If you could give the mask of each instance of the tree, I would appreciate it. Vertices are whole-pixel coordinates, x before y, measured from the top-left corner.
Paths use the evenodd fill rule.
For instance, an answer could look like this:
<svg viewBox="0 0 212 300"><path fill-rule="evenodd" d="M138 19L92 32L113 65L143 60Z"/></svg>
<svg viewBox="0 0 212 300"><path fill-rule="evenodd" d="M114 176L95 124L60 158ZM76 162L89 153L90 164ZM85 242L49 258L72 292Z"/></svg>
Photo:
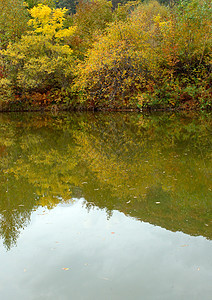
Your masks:
<svg viewBox="0 0 212 300"><path fill-rule="evenodd" d="M158 37L154 19L159 13L164 21L168 14L167 8L161 6L155 1L145 5L141 5L124 21L121 20L110 24L104 35L100 35L98 40L94 43L92 48L88 52L86 60L78 68L76 87L77 90L81 89L85 91L86 96L92 105L96 106L116 107L131 106L136 107L138 99L132 98L146 90L148 84L153 80L154 76L159 71L158 64L158 58L156 54L156 49L158 46Z"/></svg>
<svg viewBox="0 0 212 300"><path fill-rule="evenodd" d="M79 57L83 58L89 48L91 48L93 43L96 39L99 34L103 32L108 25L113 19L112 8L112 2L105 0L96 0L86 1L80 0L76 8L76 13L73 17L73 22L76 26L76 30L71 41L73 47L78 53Z"/></svg>
<svg viewBox="0 0 212 300"><path fill-rule="evenodd" d="M57 0L56 3L56 7L61 8L65 8L69 10L69 13L76 13L76 5L78 1L74 0Z"/></svg>
<svg viewBox="0 0 212 300"><path fill-rule="evenodd" d="M27 3L27 7L30 9L39 4L41 4L48 5L48 6L53 8L54 6L55 8L55 1L53 0L26 0L25 2Z"/></svg>
<svg viewBox="0 0 212 300"><path fill-rule="evenodd" d="M28 34L21 37L20 41L10 44L7 49L0 52L6 72L7 77L10 81L10 85L21 92L37 90L44 91L53 87L58 88L66 87L69 85L72 78L73 66L73 52L70 47L66 44L65 39L71 36L75 30L75 27L64 28L63 22L64 24L66 9L52 9L45 5L40 4L37 6L32 8L30 11L31 18L27 24L32 27Z"/></svg>
<svg viewBox="0 0 212 300"><path fill-rule="evenodd" d="M29 16L25 5L24 5L22 0L0 0L0 49L5 49L9 43L10 42L14 42L20 39L21 35L25 33L28 28L27 22L29 18Z"/></svg>

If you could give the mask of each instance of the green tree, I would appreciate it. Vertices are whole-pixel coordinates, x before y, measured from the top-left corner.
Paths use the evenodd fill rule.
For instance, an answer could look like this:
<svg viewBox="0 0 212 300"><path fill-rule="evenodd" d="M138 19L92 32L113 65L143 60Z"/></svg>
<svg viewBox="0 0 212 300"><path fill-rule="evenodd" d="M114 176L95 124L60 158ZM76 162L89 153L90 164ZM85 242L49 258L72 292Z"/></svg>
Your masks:
<svg viewBox="0 0 212 300"><path fill-rule="evenodd" d="M89 1L79 1L79 2L76 8L76 13L73 17L73 22L76 26L76 30L71 41L72 46L74 50L78 53L79 57L83 58L89 48L91 48L98 35L101 34L112 20L113 19L112 8L112 2L105 0L93 0Z"/></svg>
<svg viewBox="0 0 212 300"><path fill-rule="evenodd" d="M67 8L69 11L69 13L75 13L76 11L76 5L78 1L74 0L56 0L55 3L56 1L56 6L59 8Z"/></svg>
<svg viewBox="0 0 212 300"><path fill-rule="evenodd" d="M28 23L29 16L25 5L24 5L22 0L0 0L0 49L5 49L9 43L10 42L14 42L20 39L21 35L25 33L28 28L27 21Z"/></svg>

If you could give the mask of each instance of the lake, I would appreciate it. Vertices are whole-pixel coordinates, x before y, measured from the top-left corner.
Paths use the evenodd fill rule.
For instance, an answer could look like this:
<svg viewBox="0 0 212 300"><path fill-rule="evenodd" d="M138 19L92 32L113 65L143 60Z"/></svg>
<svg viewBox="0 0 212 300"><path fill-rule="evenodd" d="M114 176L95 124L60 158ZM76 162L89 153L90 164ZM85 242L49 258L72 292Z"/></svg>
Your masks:
<svg viewBox="0 0 212 300"><path fill-rule="evenodd" d="M16 113L0 114L0 298L7 300L61 299L92 300L141 300L211 300L212 290L212 119L212 113L181 112L149 113L107 113L74 112L57 114L45 113Z"/></svg>

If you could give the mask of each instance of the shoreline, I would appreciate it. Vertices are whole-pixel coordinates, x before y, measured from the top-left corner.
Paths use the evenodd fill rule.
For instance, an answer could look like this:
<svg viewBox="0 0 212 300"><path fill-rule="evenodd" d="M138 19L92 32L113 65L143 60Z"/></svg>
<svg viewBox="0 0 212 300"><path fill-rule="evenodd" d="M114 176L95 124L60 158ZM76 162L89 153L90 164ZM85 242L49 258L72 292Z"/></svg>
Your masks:
<svg viewBox="0 0 212 300"><path fill-rule="evenodd" d="M155 104L157 105L146 105L142 107L131 106L119 107L95 106L91 106L87 104L83 103L69 104L62 102L57 104L53 103L45 104L46 103L36 104L28 103L20 101L9 100L0 102L0 113L19 112L51 112L53 113L73 111L80 112L80 111L103 112L151 112L156 111L167 112L174 111L172 112L185 111L212 111L212 106L205 107L201 107L199 102L187 101L183 103L178 104L177 106L164 105Z"/></svg>
<svg viewBox="0 0 212 300"><path fill-rule="evenodd" d="M106 108L108 107L102 108L97 108L73 107L65 108L58 107L52 106L36 108L34 107L28 108L20 108L16 107L4 108L2 109L0 106L0 113L10 113L14 112L18 113L18 112L22 113L41 112L50 112L54 113L65 112L138 112L136 113L143 112L172 112L191 111L197 111L195 112L204 111L208 111L208 112L212 111L212 108L201 108L197 106L191 107L182 107L182 106L171 108L173 107L157 107L151 106L153 107L135 108Z"/></svg>

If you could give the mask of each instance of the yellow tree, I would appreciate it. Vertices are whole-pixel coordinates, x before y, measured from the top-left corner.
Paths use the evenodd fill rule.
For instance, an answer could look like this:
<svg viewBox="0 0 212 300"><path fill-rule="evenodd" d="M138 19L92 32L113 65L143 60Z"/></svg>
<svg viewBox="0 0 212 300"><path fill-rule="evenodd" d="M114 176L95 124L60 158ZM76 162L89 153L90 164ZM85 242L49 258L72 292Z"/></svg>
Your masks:
<svg viewBox="0 0 212 300"><path fill-rule="evenodd" d="M78 78L75 86L76 90L84 90L87 97L90 101L91 105L99 107L102 106L111 108L127 106L136 107L138 101L134 97L142 93L146 90L148 84L159 70L157 51L159 42L155 26L154 17L160 13L163 21L167 15L167 9L155 1L148 4L143 4L125 20L120 20L109 25L104 34L101 35L88 52L86 60L78 66Z"/></svg>
<svg viewBox="0 0 212 300"><path fill-rule="evenodd" d="M46 5L39 4L38 6L34 7L29 11L31 18L28 23L29 27L30 25L32 29L17 42L9 44L6 50L1 51L0 53L7 76L10 81L10 85L21 92L26 91L44 91L53 87L58 88L66 87L71 83L73 66L74 61L73 56L73 52L69 45L67 45L65 39L73 34L75 30L75 27L64 28L64 24L66 9L57 9L51 8Z"/></svg>

